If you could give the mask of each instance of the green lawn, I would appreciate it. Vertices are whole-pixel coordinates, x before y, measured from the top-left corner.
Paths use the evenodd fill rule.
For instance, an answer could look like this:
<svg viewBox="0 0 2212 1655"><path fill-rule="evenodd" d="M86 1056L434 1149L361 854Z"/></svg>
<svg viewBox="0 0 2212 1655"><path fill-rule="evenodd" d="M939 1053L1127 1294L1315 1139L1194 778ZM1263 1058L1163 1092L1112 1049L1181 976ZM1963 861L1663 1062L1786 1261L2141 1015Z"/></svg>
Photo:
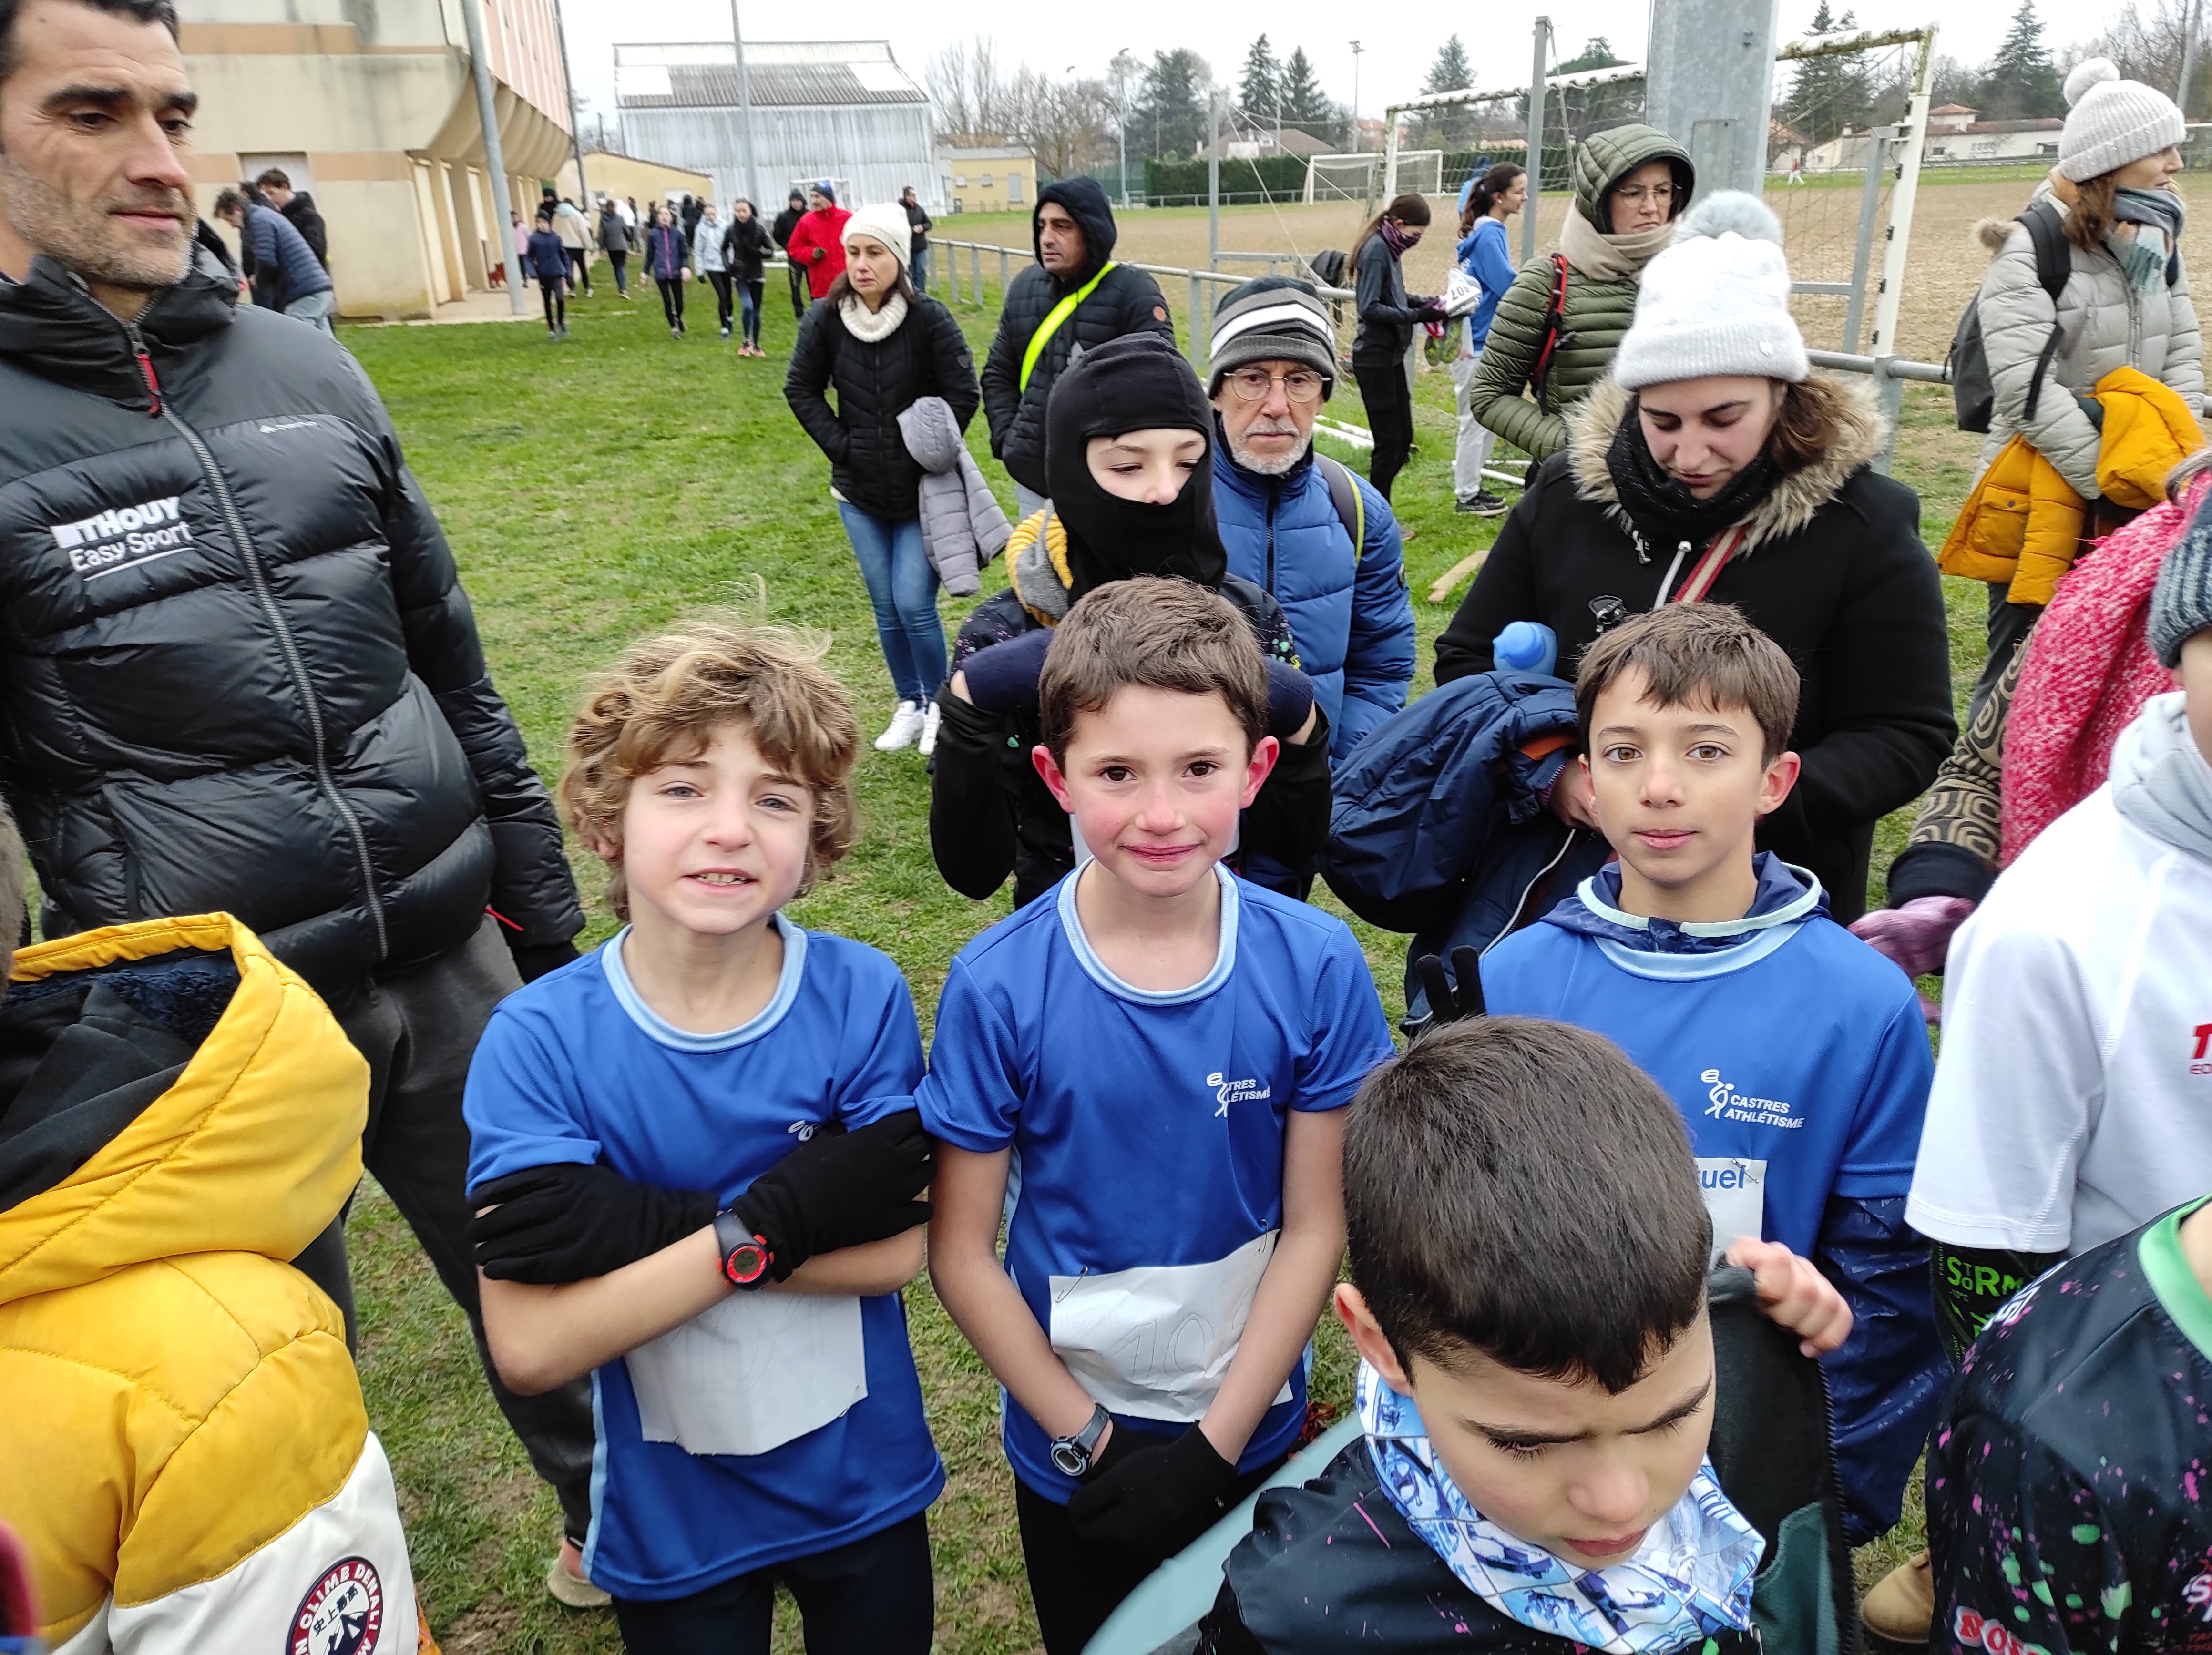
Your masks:
<svg viewBox="0 0 2212 1655"><path fill-rule="evenodd" d="M830 658L873 731L892 704L861 585L828 492L826 464L793 423L780 392L793 325L780 280L770 282L766 361L739 360L693 302L690 338L670 342L651 294L624 306L602 281L599 298L571 306L572 342L551 347L534 324L345 329L342 336L377 382L459 558L496 676L550 781L569 707L586 676L638 634L708 607L733 606L830 634ZM557 1536L558 1514L488 1399L465 1329L388 1203L372 1185L356 1205L352 1228L362 1329L361 1365L372 1419L396 1464L422 1601L448 1651L579 1652L619 1648L611 1615L562 1610L544 1596L540 1579ZM939 1594L939 1646L947 1655L987 1655L1034 1647L1006 1472L995 1440L996 1390L922 1283L908 1294L916 1351L951 1487L931 1514ZM858 775L865 829L856 854L793 910L797 918L884 948L904 968L927 1027L947 961L966 939L1009 910L1006 897L977 905L949 892L935 875L927 841L925 772L915 755L866 752ZM1407 558L1421 634L1422 690L1432 640L1450 611L1425 601L1430 583L1495 531L1450 511L1451 393L1444 374L1424 375L1416 413L1424 450L1395 487L1401 517L1417 533ZM1917 395L1899 472L1926 493L1932 543L1962 497L1972 453L1938 397ZM1358 926L1394 1020L1401 1009L1402 940ZM1349 1355L1331 1323L1321 1329L1316 1396L1341 1403L1349 1394ZM1961 688L1979 666L1978 591L1951 595ZM981 359L993 318L961 309ZM988 457L978 418L974 446L1011 507L1012 488ZM1347 382L1330 412L1359 422L1357 391ZM589 858L578 855L587 898L599 888ZM1888 850L1903 842L1903 817L1884 826ZM595 907L588 942L613 929ZM778 1647L799 1647L787 1612ZM963 605L945 602L949 632Z"/></svg>

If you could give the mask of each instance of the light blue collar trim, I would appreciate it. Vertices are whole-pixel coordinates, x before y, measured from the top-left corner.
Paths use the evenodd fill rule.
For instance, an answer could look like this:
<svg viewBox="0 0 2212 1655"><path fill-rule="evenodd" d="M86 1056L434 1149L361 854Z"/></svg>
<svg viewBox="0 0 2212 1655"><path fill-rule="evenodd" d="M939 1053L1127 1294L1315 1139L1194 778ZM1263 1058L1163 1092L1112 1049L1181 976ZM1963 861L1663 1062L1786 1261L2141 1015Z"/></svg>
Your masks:
<svg viewBox="0 0 2212 1655"><path fill-rule="evenodd" d="M1797 877L1803 888L1801 894L1771 911L1734 919L1710 922L1680 922L1677 927L1683 935L1697 937L1728 937L1795 924L1809 916L1821 900L1823 891L1817 876L1808 870L1785 863L1782 864ZM1628 931L1649 930L1649 917L1629 913L1602 900L1599 878L1595 875L1585 879L1577 888L1577 898L1597 917Z"/></svg>
<svg viewBox="0 0 2212 1655"><path fill-rule="evenodd" d="M1061 882L1055 899L1063 930L1083 970L1101 988L1120 998L1143 1005L1166 1006L1192 1003L1211 995L1225 983L1234 968L1239 912L1239 895L1234 876L1218 862L1212 869L1220 883L1219 938L1213 966L1200 980L1185 988L1166 991L1145 990L1130 985L1112 973L1097 955L1084 931L1076 905L1076 888L1084 871L1082 866Z"/></svg>
<svg viewBox="0 0 2212 1655"><path fill-rule="evenodd" d="M1724 949L1692 954L1662 954L1632 948L1607 937L1592 938L1607 960L1626 972L1650 979L1678 981L1714 978L1746 969L1778 951L1796 934L1799 922L1793 921L1752 934L1741 945Z"/></svg>
<svg viewBox="0 0 2212 1655"><path fill-rule="evenodd" d="M638 994L623 961L623 949L632 928L626 926L597 950L603 971L616 999L638 1028L657 1043L675 1051L698 1053L726 1051L760 1039L776 1028L797 999L803 973L808 933L780 912L772 918L783 940L783 956L777 987L769 1003L750 1019L731 1030L698 1034L676 1028L653 1010Z"/></svg>

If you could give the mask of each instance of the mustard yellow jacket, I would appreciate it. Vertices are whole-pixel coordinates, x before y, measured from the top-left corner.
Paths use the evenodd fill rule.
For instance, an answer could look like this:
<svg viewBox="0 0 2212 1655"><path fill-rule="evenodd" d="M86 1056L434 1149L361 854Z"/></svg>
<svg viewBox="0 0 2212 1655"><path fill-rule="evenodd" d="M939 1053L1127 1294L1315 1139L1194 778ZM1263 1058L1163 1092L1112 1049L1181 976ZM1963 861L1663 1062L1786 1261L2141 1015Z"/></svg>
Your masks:
<svg viewBox="0 0 2212 1655"><path fill-rule="evenodd" d="M2037 605L2047 604L2079 549L2086 512L2084 501L2043 454L2016 433L2000 450L1974 488L1938 555L1942 572L2007 585L2009 602ZM2096 476L2101 496L2117 506L2138 512L2165 499L2165 479L2174 466L2205 444L2202 430L2185 399L2166 385L2132 367L2122 367L2098 380L2094 397L2104 411ZM2045 396L2063 395L2054 385L2045 386Z"/></svg>
<svg viewBox="0 0 2212 1655"><path fill-rule="evenodd" d="M0 1304L0 1513L29 1548L46 1639L69 1655L342 1648L360 1655L411 1655L418 1645L414 1591L388 1464L371 1433L337 1307L288 1263L328 1225L359 1179L368 1068L313 991L228 914L99 929L16 954L0 1028L90 993L64 1036L89 1040L132 1013L182 1040L190 1058L132 1113L115 1089L84 1105L108 1125L75 1131L72 1148L56 1157L70 1122L52 1116L1 1141ZM17 1094L0 1094L0 1115L46 1090L78 1049L57 1042Z"/></svg>

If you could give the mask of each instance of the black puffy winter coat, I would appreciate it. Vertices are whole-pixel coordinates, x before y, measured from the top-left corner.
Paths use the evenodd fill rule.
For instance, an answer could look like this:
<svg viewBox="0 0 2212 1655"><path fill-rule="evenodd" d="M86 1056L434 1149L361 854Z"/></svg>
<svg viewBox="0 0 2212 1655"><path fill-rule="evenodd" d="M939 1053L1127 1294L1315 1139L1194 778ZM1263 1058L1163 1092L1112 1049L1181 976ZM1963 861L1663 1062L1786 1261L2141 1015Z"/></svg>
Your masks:
<svg viewBox="0 0 2212 1655"><path fill-rule="evenodd" d="M465 942L495 907L520 946L565 943L583 924L551 805L489 677L452 555L376 394L353 357L323 333L236 302L234 273L204 252L184 282L158 293L134 326L117 320L47 258L0 291L0 782L20 821L44 889L49 931L228 909L327 994L373 971L428 961Z"/></svg>
<svg viewBox="0 0 2212 1655"><path fill-rule="evenodd" d="M1863 913L1874 824L1927 789L1955 739L1946 615L1934 561L1918 537L1919 500L1911 489L1870 470L1885 433L1870 395L1819 373L1800 388L1824 426L1818 457L1781 476L1749 513L1744 545L1710 587L1710 602L1733 604L1792 658L1802 683L1790 745L1803 759L1800 777L1784 804L1759 823L1757 845L1814 872L1828 893L1834 917L1846 924ZM1536 621L1554 629L1560 676L1571 679L1587 646L1611 623L1651 609L1689 573L1694 555L1677 565L1665 547L1647 545L1627 518L1606 461L1613 433L1630 412L1630 396L1608 377L1567 415L1570 445L1531 471L1531 482L1437 647L1437 682L1493 670L1494 638L1512 620Z"/></svg>
<svg viewBox="0 0 2212 1655"><path fill-rule="evenodd" d="M1116 265L1053 335L1041 351L1024 387L1022 364L1032 337L1055 307L1089 282L1111 258L1118 233L1104 191L1094 179L1078 176L1042 188L1032 216L1033 246L1037 239L1036 215L1046 204L1060 204L1083 230L1085 264L1065 278L1054 277L1039 262L1020 270L1005 294L1000 323L981 373L981 391L994 452L1016 480L1041 496L1049 493L1045 470L1045 408L1054 382L1075 355L1125 335L1150 330L1174 342L1174 328L1165 300L1152 275L1129 265Z"/></svg>
<svg viewBox="0 0 2212 1655"><path fill-rule="evenodd" d="M881 340L865 341L848 330L836 299L817 301L802 318L787 375L785 395L802 426L831 461L833 485L842 498L876 516L901 520L918 516L921 467L908 455L897 421L898 415L921 397L945 398L963 429L978 408L978 391L971 350L949 309L933 299L917 296L896 329ZM823 392L833 388L837 398L834 409Z"/></svg>

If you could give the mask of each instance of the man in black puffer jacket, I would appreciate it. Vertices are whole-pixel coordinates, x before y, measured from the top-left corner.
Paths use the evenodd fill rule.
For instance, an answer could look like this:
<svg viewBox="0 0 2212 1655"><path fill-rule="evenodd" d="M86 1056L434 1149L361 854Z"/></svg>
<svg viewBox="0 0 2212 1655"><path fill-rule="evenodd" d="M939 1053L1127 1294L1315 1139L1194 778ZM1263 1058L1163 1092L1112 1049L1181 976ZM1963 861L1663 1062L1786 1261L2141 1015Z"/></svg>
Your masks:
<svg viewBox="0 0 2212 1655"><path fill-rule="evenodd" d="M0 9L0 141L12 163L0 180L0 774L40 878L46 934L223 909L244 921L325 998L371 1069L364 1156L481 1334L464 1187L468 1139L459 1106L471 1054L493 1004L529 977L569 960L583 919L551 805L490 679L451 552L366 374L330 336L238 301L236 272L195 241L188 117L194 104L167 0L88 0L59 7L69 25L29 32ZM577 1536L588 1525L592 1423L584 1388L518 1398L493 1387ZM341 1221L296 1262L353 1319ZM27 109L56 129L32 141Z"/></svg>
<svg viewBox="0 0 2212 1655"><path fill-rule="evenodd" d="M1140 331L1158 332L1174 343L1174 330L1167 306L1153 277L1141 270L1112 262L1118 232L1103 187L1086 176L1050 183L1040 191L1031 220L1036 264L1020 271L1005 294L1000 326L980 378L993 452L1018 484L1018 517L1025 518L1042 506L1049 492L1045 470L1045 410L1053 385L1072 359L1110 340ZM1059 321L1041 341L1038 335L1057 314ZM1059 307L1081 295L1066 314Z"/></svg>

